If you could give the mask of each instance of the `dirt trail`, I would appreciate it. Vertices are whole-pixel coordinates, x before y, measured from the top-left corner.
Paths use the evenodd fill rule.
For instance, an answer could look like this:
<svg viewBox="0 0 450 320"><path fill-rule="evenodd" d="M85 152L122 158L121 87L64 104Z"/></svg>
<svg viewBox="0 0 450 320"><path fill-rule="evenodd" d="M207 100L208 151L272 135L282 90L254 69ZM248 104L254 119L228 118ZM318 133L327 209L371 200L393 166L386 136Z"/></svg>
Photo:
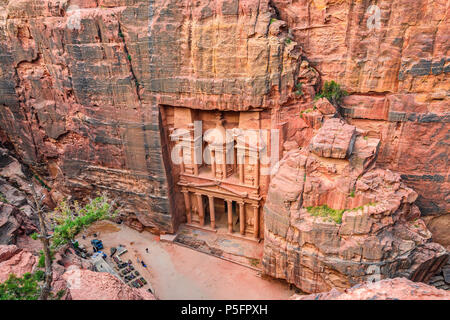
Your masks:
<svg viewBox="0 0 450 320"><path fill-rule="evenodd" d="M288 284L275 280L260 278L256 271L174 244L159 241L159 237L146 232L141 233L122 225L115 225L109 222L100 222L95 224L85 232L86 240L79 239L81 243L88 244L94 231L105 244L105 252L109 254L109 248L121 244L128 249L125 259L131 259L136 266L137 259L144 261L147 266L146 271L140 264L137 268L152 286L158 299L250 299L288 299L294 292L288 289ZM149 253L145 252L148 247Z"/></svg>

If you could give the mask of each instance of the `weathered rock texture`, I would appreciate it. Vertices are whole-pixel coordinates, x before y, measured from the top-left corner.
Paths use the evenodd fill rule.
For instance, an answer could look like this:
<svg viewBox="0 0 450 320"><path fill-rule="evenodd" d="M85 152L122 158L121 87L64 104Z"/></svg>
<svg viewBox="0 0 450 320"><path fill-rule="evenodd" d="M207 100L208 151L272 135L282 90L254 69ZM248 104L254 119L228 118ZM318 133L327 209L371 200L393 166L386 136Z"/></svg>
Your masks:
<svg viewBox="0 0 450 320"><path fill-rule="evenodd" d="M301 45L305 56L320 73L323 80L335 80L352 94L344 100L343 113L358 127L369 131L371 136L381 138L381 143L378 162L380 166L400 173L405 183L420 193L417 203L424 214L446 213L450 211L449 193L450 189L448 160L449 86L450 58L449 49L450 43L449 2L445 0L403 0L347 1L325 0L272 0L280 17L287 23L293 34L293 39Z"/></svg>
<svg viewBox="0 0 450 320"><path fill-rule="evenodd" d="M199 109L244 110L275 107L295 102L297 98L292 89L299 78L304 80L305 99L314 95L313 85L317 85L317 74L301 56L301 48L289 38L287 26L282 20L271 19L276 13L267 0L210 2L129 0L96 1L92 0L35 1L29 0L13 1L1 0L0 53L1 58L0 95L0 123L4 139L10 141L23 161L37 171L52 189L52 196L57 201L67 194L80 198L100 190L105 190L124 200L126 211L134 214L142 225L171 233L183 217L176 208L182 200L174 187L167 151L167 141L161 131L159 109L162 105L181 106Z"/></svg>
<svg viewBox="0 0 450 320"><path fill-rule="evenodd" d="M29 235L33 233L38 231L38 230L31 220L27 217L25 213L13 206L2 202L0 202L0 244L15 244L18 236Z"/></svg>
<svg viewBox="0 0 450 320"><path fill-rule="evenodd" d="M266 274L287 280L306 292L323 292L335 288L347 288L374 278L380 279L398 277L406 277L415 281L427 282L434 273L441 268L448 258L445 248L431 241L431 234L420 217L420 210L415 204L417 193L403 183L399 175L388 170L376 168L374 164L378 148L378 141L358 134L355 139L338 140L340 154L345 154L354 143L353 151L344 160L330 152L320 152L321 156L317 156L317 137L326 142L320 145L321 150L333 150L336 132L350 131L354 133L356 129L338 119L328 119L312 140L310 147L302 149L290 147L272 178L265 208L265 236L263 266Z"/></svg>
<svg viewBox="0 0 450 320"><path fill-rule="evenodd" d="M21 249L14 245L0 245L0 283L6 281L10 274L14 274L19 277L26 273L33 272L37 264L37 258L31 252Z"/></svg>
<svg viewBox="0 0 450 320"><path fill-rule="evenodd" d="M443 266L441 270L438 272L432 277L430 279L428 283L429 284L436 287L440 289L449 290L450 290L450 258L448 261L447 259L447 264Z"/></svg>
<svg viewBox="0 0 450 320"><path fill-rule="evenodd" d="M405 182L419 191L418 204L424 213L445 213L449 211L448 152L447 136L448 110L448 3L444 1L373 1L381 10L381 29L367 29L369 2L355 1L226 0L222 1L134 0L0 0L0 123L2 140L11 142L22 160L33 168L52 189L52 197L58 201L64 194L79 197L105 190L122 199L127 212L134 214L140 225L172 233L183 218L178 207L182 200L175 188L168 157L166 135L161 133L159 109L163 105L190 107L195 109L248 110L259 108L276 108L282 121L290 118L286 134L295 136L298 144L308 140L307 133L299 133L305 122L292 116L312 105L312 97L320 84L320 79L337 81L353 94L346 99L343 111L347 117L374 137L381 138L379 165L400 172ZM297 82L303 83L303 96L296 96L294 87Z"/></svg>
<svg viewBox="0 0 450 320"><path fill-rule="evenodd" d="M22 160L36 170L52 189L52 196L59 201L64 194L79 197L99 191L105 190L123 199L127 209L136 213L147 225L154 226L166 231L173 231L174 219L170 212L168 196L168 183L162 161L158 109L141 83L149 80L148 1L0 1L1 16L0 33L1 76L0 81L0 124ZM69 10L69 6L78 6L81 10Z"/></svg>
<svg viewBox="0 0 450 320"><path fill-rule="evenodd" d="M154 296L150 293L144 290L132 288L109 273L99 272L95 272L88 270L69 270L62 277L72 285L69 287L70 295L72 300L155 300Z"/></svg>
<svg viewBox="0 0 450 320"><path fill-rule="evenodd" d="M405 278L396 278L392 279L388 279L373 283L355 286L342 292L334 289L329 292L308 295L306 296L295 295L291 298L294 300L450 300L450 292L437 289L426 284L413 282Z"/></svg>

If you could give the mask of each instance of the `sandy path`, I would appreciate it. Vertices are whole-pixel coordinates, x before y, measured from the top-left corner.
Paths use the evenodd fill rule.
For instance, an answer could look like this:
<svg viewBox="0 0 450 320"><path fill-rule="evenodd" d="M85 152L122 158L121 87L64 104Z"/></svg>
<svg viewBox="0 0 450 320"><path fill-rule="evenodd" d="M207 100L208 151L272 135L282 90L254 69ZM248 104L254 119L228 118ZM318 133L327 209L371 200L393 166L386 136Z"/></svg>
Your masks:
<svg viewBox="0 0 450 320"><path fill-rule="evenodd" d="M288 289L287 284L277 281L260 278L254 270L174 244L159 241L159 237L146 232L140 233L125 226L114 228L104 226L106 222L102 222L91 227L86 234L90 234L93 230L97 231L106 248L105 252L109 254L109 247L121 244L126 246L129 252L124 258L132 260L135 266L138 257L145 262L148 267L146 271L140 264L137 268L141 273L151 284L158 299L242 299L287 299L294 293ZM92 239L89 235L85 241L79 241L86 243ZM144 250L149 248L149 254Z"/></svg>

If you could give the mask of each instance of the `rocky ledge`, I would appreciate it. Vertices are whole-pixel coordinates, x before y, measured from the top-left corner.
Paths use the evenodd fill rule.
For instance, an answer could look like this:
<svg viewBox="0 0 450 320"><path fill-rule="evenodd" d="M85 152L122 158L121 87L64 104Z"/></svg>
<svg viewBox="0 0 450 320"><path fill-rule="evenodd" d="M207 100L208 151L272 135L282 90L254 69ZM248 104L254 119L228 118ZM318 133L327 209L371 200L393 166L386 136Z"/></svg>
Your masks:
<svg viewBox="0 0 450 320"><path fill-rule="evenodd" d="M306 296L294 295L291 300L450 300L450 293L444 290L440 290L428 285L421 283L416 283L404 278L397 278L393 279L388 279L373 283L361 285L357 285L350 289L348 289L343 292L334 289L329 292L307 295Z"/></svg>
<svg viewBox="0 0 450 320"><path fill-rule="evenodd" d="M285 143L285 154L279 165L278 171L272 177L265 207L265 237L263 263L264 273L273 277L285 279L305 292L312 293L329 291L333 288L346 289L360 283L388 278L403 277L416 281L427 282L446 262L448 255L444 247L432 242L431 234L420 217L420 210L415 204L417 193L405 185L397 173L374 167L380 141L368 137L354 127L337 118L327 120L311 140L309 147L301 149L294 143ZM344 135L337 139L338 132Z"/></svg>

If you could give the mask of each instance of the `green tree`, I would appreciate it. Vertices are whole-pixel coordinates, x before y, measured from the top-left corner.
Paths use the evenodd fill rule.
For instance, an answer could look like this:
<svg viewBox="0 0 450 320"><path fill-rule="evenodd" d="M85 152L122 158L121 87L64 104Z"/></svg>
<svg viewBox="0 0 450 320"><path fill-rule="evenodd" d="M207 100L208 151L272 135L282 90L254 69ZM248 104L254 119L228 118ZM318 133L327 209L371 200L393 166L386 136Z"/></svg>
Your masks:
<svg viewBox="0 0 450 320"><path fill-rule="evenodd" d="M315 96L316 100L317 100L321 98L327 98L333 105L338 106L342 103L343 97L348 96L348 92L342 89L340 85L334 81L329 82L327 80L320 92Z"/></svg>
<svg viewBox="0 0 450 320"><path fill-rule="evenodd" d="M38 283L42 279L43 275L42 270L41 273L38 272L34 274L29 273L25 273L22 277L18 277L14 274L10 274L8 279L4 282L0 284L0 300L37 300L39 297L41 292L40 287Z"/></svg>
<svg viewBox="0 0 450 320"><path fill-rule="evenodd" d="M74 239L77 234L85 228L97 221L113 218L118 211L114 209L115 203L109 200L107 196L103 195L89 201L85 206L81 206L76 201L71 205L66 201L62 201L58 207L49 215L54 224L54 231L52 237L52 249L56 249Z"/></svg>

